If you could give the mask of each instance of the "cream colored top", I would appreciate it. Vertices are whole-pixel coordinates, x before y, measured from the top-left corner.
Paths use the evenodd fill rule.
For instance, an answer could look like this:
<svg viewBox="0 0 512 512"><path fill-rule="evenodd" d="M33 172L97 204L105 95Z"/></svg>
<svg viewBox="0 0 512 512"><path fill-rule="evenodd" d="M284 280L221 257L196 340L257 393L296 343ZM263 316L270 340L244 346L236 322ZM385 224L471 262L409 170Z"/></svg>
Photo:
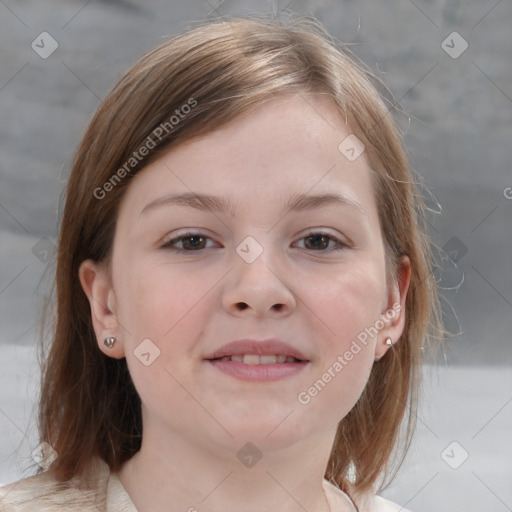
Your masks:
<svg viewBox="0 0 512 512"><path fill-rule="evenodd" d="M99 458L95 461L94 474L94 481L91 489L80 489L77 484L77 478L72 480L73 485L67 488L55 481L48 472L23 479L0 488L0 512L76 512L77 510L95 512L138 512L116 473L111 473L107 464ZM348 504L354 512L356 509L347 495L325 479L322 484L332 512L346 509ZM406 510L389 501L377 496L368 496L364 504L359 507L361 512L407 512Z"/></svg>

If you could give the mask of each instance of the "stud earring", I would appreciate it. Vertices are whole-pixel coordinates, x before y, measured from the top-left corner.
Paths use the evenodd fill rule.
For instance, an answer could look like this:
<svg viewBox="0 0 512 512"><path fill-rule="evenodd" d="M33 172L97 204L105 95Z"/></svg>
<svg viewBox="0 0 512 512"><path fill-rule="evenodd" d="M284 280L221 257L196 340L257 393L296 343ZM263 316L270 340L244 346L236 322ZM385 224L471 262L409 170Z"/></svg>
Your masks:
<svg viewBox="0 0 512 512"><path fill-rule="evenodd" d="M116 338L114 337L106 337L104 341L104 345L110 349L111 348L112 348L116 341Z"/></svg>
<svg viewBox="0 0 512 512"><path fill-rule="evenodd" d="M389 337L385 339L385 344L391 346L393 343L392 339Z"/></svg>

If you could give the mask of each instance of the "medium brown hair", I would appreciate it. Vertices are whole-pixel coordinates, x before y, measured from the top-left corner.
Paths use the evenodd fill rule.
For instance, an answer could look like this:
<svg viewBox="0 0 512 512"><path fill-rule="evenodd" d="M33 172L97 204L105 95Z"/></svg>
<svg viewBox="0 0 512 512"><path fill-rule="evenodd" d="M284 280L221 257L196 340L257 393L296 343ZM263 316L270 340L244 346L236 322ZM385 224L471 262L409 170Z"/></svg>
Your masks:
<svg viewBox="0 0 512 512"><path fill-rule="evenodd" d="M412 270L405 310L406 323L402 338L373 366L369 380L356 406L341 420L324 477L348 492L366 492L389 468L398 444L400 425L405 417L406 434L403 449L410 444L416 410L419 371L423 345L442 330L439 302L433 273L432 243L427 235L425 210L390 110L375 89L382 85L313 19L301 18L284 23L272 20L235 18L205 22L164 43L147 53L122 77L98 108L77 150L70 175L60 232L56 276L56 306L52 341L43 369L39 418L40 440L49 442L59 454L51 469L60 482L81 474L96 454L106 461L113 472L140 449L142 436L141 404L127 368L126 360L109 358L99 350L91 319L90 307L78 277L79 266L85 259L108 262L112 249L118 207L131 178L147 164L181 142L216 129L282 94L319 93L330 97L354 134L364 143L372 173L385 249L388 284L398 276L401 256L408 255ZM165 136L139 160L130 160L164 122L168 124ZM170 128L169 119L183 105L195 105ZM113 186L99 200L98 191L109 181Z"/></svg>

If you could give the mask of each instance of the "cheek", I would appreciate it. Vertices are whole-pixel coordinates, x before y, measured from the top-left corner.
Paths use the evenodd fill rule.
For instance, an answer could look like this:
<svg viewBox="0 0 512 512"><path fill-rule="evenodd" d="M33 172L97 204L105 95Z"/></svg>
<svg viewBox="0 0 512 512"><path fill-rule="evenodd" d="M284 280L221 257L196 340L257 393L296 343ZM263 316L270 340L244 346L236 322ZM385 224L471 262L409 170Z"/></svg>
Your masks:
<svg viewBox="0 0 512 512"><path fill-rule="evenodd" d="M164 264L145 264L139 261L137 265L126 265L120 269L116 292L118 299L118 312L120 321L126 325L126 329L134 342L138 339L149 338L154 339L159 344L167 344L170 337L176 337L180 332L183 337L183 330L188 329L197 324L197 317L205 314L204 310L208 303L207 294L211 291L222 276L222 272L217 272L212 269L209 273L199 272L193 272Z"/></svg>
<svg viewBox="0 0 512 512"><path fill-rule="evenodd" d="M319 414L330 423L335 423L345 416L356 403L366 384L374 361L375 333L372 329L379 317L383 288L378 273L372 272L369 268L359 269L353 267L345 273L339 272L337 278L326 280L323 284L308 292L304 290L309 298L308 302L315 305L313 316L318 318L316 334L320 341L321 355L317 370L308 387L301 390L297 401L302 405L307 407L310 414Z"/></svg>
<svg viewBox="0 0 512 512"><path fill-rule="evenodd" d="M211 268L204 272L199 269L195 271L165 264L139 260L136 266L120 268L119 288L115 293L120 295L120 306L119 315L126 328L124 335L126 359L136 388L144 402L151 408L151 403L158 411L158 402L172 395L174 403L188 403L190 399L183 387L192 389L199 351L197 340L201 340L205 322L214 315L213 309L217 303L211 299L216 293L216 284L221 285L225 270L218 270ZM137 356L143 353L140 348L147 338L158 348L149 345L158 357L149 366L145 366Z"/></svg>
<svg viewBox="0 0 512 512"><path fill-rule="evenodd" d="M330 350L336 348L341 350L345 347L346 343L355 338L365 329L371 327L379 317L385 289L384 278L373 268L369 266L353 267L340 271L313 287L304 288L305 302L324 327L323 331L329 341L326 347Z"/></svg>
<svg viewBox="0 0 512 512"><path fill-rule="evenodd" d="M119 266L116 294L119 298L119 314L120 320L126 328L123 335L126 349L126 358L130 373L136 389L146 407L154 416L169 421L169 411L162 407L162 403L169 403L172 397L173 408L190 408L190 396L186 390L193 389L193 378L197 352L196 341L200 339L205 319L212 315L212 304L208 294L215 293L215 286L222 278L223 273L212 270L208 272L192 272L163 264L145 263L139 260L136 266ZM139 359L141 342L147 339L151 340L158 350L149 345L149 362L147 366ZM153 361L153 350L157 356ZM192 414L202 415L200 411ZM174 418L173 423L181 421Z"/></svg>

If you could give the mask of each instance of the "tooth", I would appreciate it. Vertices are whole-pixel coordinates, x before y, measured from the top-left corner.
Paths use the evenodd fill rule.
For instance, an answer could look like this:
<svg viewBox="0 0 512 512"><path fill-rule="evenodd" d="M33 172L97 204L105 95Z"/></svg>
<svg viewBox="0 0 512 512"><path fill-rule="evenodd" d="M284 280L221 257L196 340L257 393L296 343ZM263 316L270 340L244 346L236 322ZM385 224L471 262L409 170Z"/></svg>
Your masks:
<svg viewBox="0 0 512 512"><path fill-rule="evenodd" d="M260 364L275 364L276 362L277 356L275 355L263 355L261 356L260 357Z"/></svg>
<svg viewBox="0 0 512 512"><path fill-rule="evenodd" d="M244 362L244 356L242 355L234 355L230 357L230 361L242 363Z"/></svg>
<svg viewBox="0 0 512 512"><path fill-rule="evenodd" d="M260 364L260 356L258 355L251 354L247 355L244 355L243 358L243 363L246 364L252 365L256 365Z"/></svg>
<svg viewBox="0 0 512 512"><path fill-rule="evenodd" d="M221 361L230 361L231 359L231 357L230 356L226 356L219 359Z"/></svg>
<svg viewBox="0 0 512 512"><path fill-rule="evenodd" d="M287 356L286 359L286 363L291 363L295 362L295 358L291 356Z"/></svg>
<svg viewBox="0 0 512 512"><path fill-rule="evenodd" d="M276 363L285 363L286 361L286 356L279 355L281 356L276 356Z"/></svg>

